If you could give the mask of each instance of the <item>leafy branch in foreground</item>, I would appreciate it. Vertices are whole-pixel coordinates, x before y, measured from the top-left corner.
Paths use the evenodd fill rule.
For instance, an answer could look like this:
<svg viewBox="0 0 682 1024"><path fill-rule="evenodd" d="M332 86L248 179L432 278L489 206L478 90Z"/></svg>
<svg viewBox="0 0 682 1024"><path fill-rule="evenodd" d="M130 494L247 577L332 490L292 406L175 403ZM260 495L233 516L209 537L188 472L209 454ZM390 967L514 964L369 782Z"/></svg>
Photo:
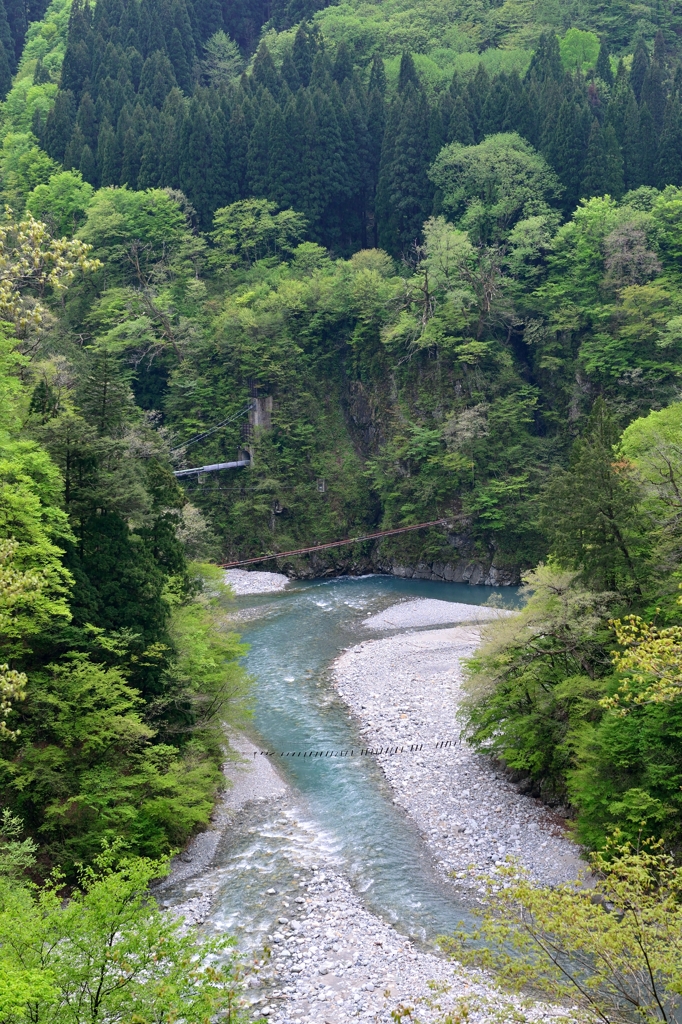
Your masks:
<svg viewBox="0 0 682 1024"><path fill-rule="evenodd" d="M473 934L463 930L441 940L443 948L461 963L493 970L502 986L518 991L527 987L555 1001L574 1004L587 1020L616 1024L667 1022L677 1020L682 997L682 870L658 843L639 848L624 844L617 834L609 850L592 856L593 876L550 889L535 885L518 865L510 861L484 880L486 891L480 926Z"/></svg>
<svg viewBox="0 0 682 1024"><path fill-rule="evenodd" d="M232 939L198 940L196 932L160 909L148 891L151 882L168 871L167 861L123 857L116 843L102 852L93 866L82 871L78 888L65 900L59 877L40 888L12 883L7 874L0 879L0 1017L3 1023L95 1024L99 1021L144 1024L170 1024L181 1019L186 1024L204 1024L219 1015L224 1024L236 1024L241 1019L239 963ZM21 846L12 836L7 847Z"/></svg>

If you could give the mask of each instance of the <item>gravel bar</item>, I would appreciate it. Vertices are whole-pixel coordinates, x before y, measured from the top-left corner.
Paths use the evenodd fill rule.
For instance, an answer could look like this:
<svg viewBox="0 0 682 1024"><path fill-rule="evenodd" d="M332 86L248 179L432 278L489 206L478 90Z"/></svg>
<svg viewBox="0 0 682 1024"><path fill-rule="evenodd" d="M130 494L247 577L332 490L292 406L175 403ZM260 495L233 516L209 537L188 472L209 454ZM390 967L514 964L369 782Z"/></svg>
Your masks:
<svg viewBox="0 0 682 1024"><path fill-rule="evenodd" d="M365 641L344 652L333 665L333 679L340 695L356 715L369 746L403 745L457 739L456 744L428 755L410 754L377 757L395 794L394 799L418 825L441 870L470 892L477 876L511 854L519 858L537 880L552 883L575 877L583 866L577 847L566 838L564 822L538 801L521 794L491 762L459 740L460 724L455 715L461 698L461 660L473 653L481 638L475 627L461 625ZM568 1010L505 995L496 989L492 980L419 947L366 909L345 876L329 863L300 868L297 898L269 890L277 925L267 939L265 951L245 963L247 1018L272 1024L348 1024L358 1021L392 1024L397 1008L411 1009L407 1019L426 1024L459 1020L474 1024L498 1024L502 1021L554 1021L570 1024L577 1018ZM186 855L175 860L173 880L186 871L199 876L235 813L250 802L282 798L288 787L270 763L260 758L226 766L226 774L233 784L224 796L210 832L195 838ZM382 613L384 625L367 622L376 628L394 629L394 624L420 626L457 620L481 610L461 605L447 612L439 607L447 601L404 602ZM209 914L213 895L209 891L173 910L185 914L188 923L201 923ZM252 746L246 737L232 737L231 747L246 756ZM263 592L280 587L265 580ZM242 573L250 577L279 575L266 573Z"/></svg>
<svg viewBox="0 0 682 1024"><path fill-rule="evenodd" d="M461 700L462 660L472 654L481 640L477 629L460 625L450 629L427 630L364 642L345 652L335 663L333 677L339 693L361 722L368 746L422 744L429 747L423 754L381 755L377 758L395 794L395 800L418 825L444 873L455 872L460 879L472 877L502 862L508 854L518 858L536 880L553 884L575 878L584 865L577 846L566 837L564 821L538 800L521 794L488 757L477 753L459 738L461 726L456 714ZM451 747L433 751L436 741L457 740Z"/></svg>

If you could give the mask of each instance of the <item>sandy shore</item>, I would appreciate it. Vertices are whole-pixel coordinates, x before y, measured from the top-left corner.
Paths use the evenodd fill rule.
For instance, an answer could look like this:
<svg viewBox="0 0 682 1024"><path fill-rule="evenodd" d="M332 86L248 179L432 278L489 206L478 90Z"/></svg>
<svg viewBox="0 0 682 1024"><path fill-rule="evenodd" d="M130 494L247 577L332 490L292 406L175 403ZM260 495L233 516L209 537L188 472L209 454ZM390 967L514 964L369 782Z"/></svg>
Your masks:
<svg viewBox="0 0 682 1024"><path fill-rule="evenodd" d="M300 870L299 896L282 900L282 915L266 941L272 953L253 963L246 982L250 1019L285 1024L349 1024L358 1020L390 1024L396 1006L409 1006L422 1024L437 1024L449 1013L472 1024L492 1024L504 1020L571 1019L538 1003L525 1007L497 991L491 981L418 947L366 909L344 875L322 861ZM378 757L399 805L416 821L442 872L455 872L461 885L470 889L475 874L491 868L509 852L520 858L538 880L555 881L574 876L581 866L576 847L564 837L561 823L538 802L519 794L486 759L460 742L434 756ZM461 660L473 651L480 638L475 626L459 625L453 628L429 629L361 642L338 658L332 673L339 693L356 715L370 745L400 744L458 737L460 726L455 716L460 695ZM190 874L197 877L209 865L221 836L242 808L254 801L280 799L288 787L267 759L247 757L254 748L248 739L236 737L230 743L246 757L225 767L231 786L216 810L212 830L199 835L175 863L171 882ZM443 602L413 601L394 606L366 622L372 629L391 629L484 619L489 610ZM209 915L212 897L208 891L179 908L190 922L200 922Z"/></svg>

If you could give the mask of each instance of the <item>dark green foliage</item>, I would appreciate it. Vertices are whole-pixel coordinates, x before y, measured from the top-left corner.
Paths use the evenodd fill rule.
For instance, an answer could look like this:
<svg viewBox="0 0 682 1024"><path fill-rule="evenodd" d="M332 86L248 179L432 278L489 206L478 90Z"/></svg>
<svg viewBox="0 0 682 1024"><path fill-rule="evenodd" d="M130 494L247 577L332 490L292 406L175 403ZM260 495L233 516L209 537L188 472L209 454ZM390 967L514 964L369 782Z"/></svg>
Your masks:
<svg viewBox="0 0 682 1024"><path fill-rule="evenodd" d="M582 196L658 183L666 173L675 175L676 119L664 113L675 92L667 48L661 43L652 62L646 42L639 36L629 75L622 64L614 82L609 55L615 27L606 19L593 82L564 72L557 34L542 31L523 81L517 72L489 75L482 64L465 80L456 74L449 90L422 83L411 52L403 51L394 88L389 90L381 52L363 56L344 41L330 48L317 27L305 22L307 7L292 2L273 6L270 23L280 30L301 20L278 65L262 41L247 76L214 80L203 65L203 44L216 31L230 33L248 53L253 49L255 27L264 15L259 4L220 6L207 0L178 0L167 18L148 0L104 1L94 13L79 2L73 7L59 96L44 128L36 123L36 131L50 154L94 184L182 188L197 211L202 229L209 230L213 212L223 204L256 195L305 211L314 239L345 255L378 239L395 257L404 253L419 237L419 225L433 210L433 193L425 173L442 145L452 142L473 144L492 134L514 131L541 150L564 184L564 211L568 216ZM595 134L587 169L588 143L595 115L603 135ZM666 128L666 148L662 163L656 150Z"/></svg>
<svg viewBox="0 0 682 1024"><path fill-rule="evenodd" d="M600 47L598 58L595 67L595 74L610 86L614 85L614 77L611 67L609 51L606 43L602 41Z"/></svg>
<svg viewBox="0 0 682 1024"><path fill-rule="evenodd" d="M613 451L619 435L618 428L603 401L597 399L582 437L574 443L568 468L556 471L547 486L543 515L544 528L552 551L563 563L582 567L588 585L602 591L617 591L624 594L642 594L642 569L644 522L638 521L637 510L641 495L637 486L631 479L625 466L614 465Z"/></svg>

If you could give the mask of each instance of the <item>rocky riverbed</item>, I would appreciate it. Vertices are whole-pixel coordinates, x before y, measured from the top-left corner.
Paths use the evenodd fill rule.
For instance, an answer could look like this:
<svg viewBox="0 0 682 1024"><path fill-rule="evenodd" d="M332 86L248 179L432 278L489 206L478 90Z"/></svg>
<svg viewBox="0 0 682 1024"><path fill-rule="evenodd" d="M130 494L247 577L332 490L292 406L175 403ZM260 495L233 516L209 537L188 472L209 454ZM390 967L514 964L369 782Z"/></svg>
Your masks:
<svg viewBox="0 0 682 1024"><path fill-rule="evenodd" d="M459 739L460 723L455 715L461 696L461 662L479 643L479 629L470 623L499 615L497 610L426 600L400 603L365 621L368 629L422 628L358 643L338 658L331 672L338 693L356 716L369 746L424 744L423 752L378 757L399 806L416 822L444 877L443 885L458 885L469 900L477 899L477 874L493 869L509 853L519 858L537 879L551 883L575 876L581 867L577 848L565 838L563 822L537 801L523 795L483 756L476 754ZM299 863L287 889L274 885L263 893L273 922L262 950L255 950L248 962L246 998L248 1018L283 1024L349 1024L356 1019L390 1024L397 1008L411 1009L413 1019L427 1024L458 1019L480 1024L510 1020L573 1019L541 1004L524 1005L501 994L491 981L415 944L368 910L336 864L319 859ZM268 759L253 756L254 745L245 737L235 737L231 746L245 758L225 767L232 784L215 814L213 829L197 838L175 863L171 884L188 871L195 877L192 900L173 910L184 914L189 923L201 923L210 913L214 893L195 881L210 863L220 837L259 801L274 801L284 810L292 793ZM245 582L249 593L267 592L269 574L253 573L258 579ZM429 624L459 622L454 628L428 629ZM450 740L449 747L436 749L436 743Z"/></svg>
<svg viewBox="0 0 682 1024"><path fill-rule="evenodd" d="M456 715L461 702L462 660L473 653L481 638L478 629L463 625L448 629L418 631L361 643L344 653L335 663L333 676L339 693L362 722L362 730L369 746L425 744L422 754L378 755L379 761L395 793L395 800L416 822L444 872L454 872L460 880L472 878L512 855L520 860L537 880L554 883L576 877L582 865L577 847L566 838L564 821L539 801L521 794L488 757L475 753L460 737L461 724ZM435 749L437 742L452 741L448 748ZM487 610L472 608L472 616ZM442 609L434 609L437 617L445 614Z"/></svg>

